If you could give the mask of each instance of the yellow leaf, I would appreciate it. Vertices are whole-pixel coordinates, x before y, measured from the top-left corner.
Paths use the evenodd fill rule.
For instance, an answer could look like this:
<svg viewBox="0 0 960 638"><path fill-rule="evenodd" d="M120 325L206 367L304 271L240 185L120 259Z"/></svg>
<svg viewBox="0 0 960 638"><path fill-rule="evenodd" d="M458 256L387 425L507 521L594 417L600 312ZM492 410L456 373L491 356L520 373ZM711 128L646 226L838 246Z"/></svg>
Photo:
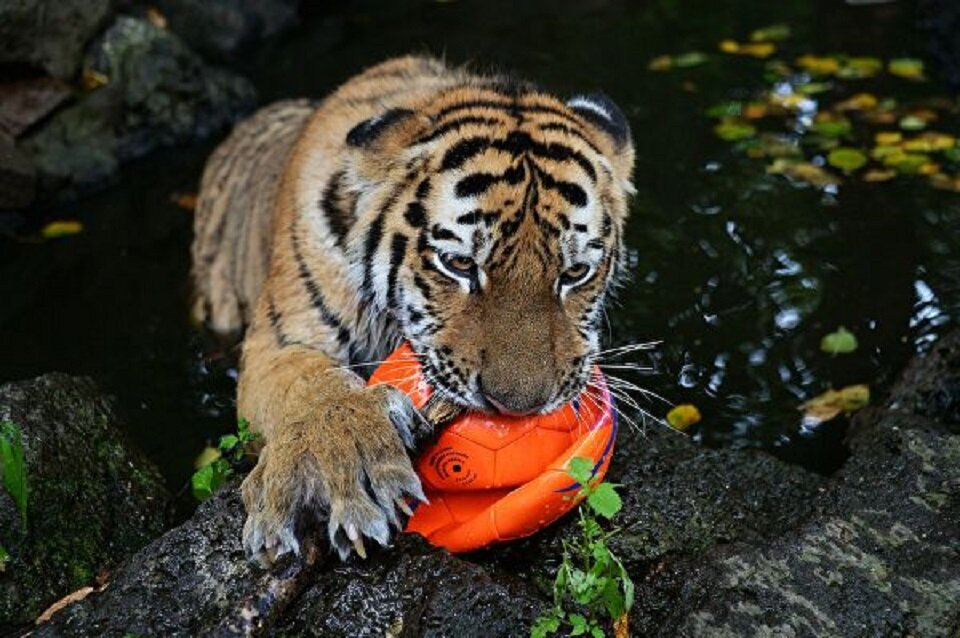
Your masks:
<svg viewBox="0 0 960 638"><path fill-rule="evenodd" d="M647 68L652 71L665 71L671 69L673 65L673 58L669 55L660 55L650 60Z"/></svg>
<svg viewBox="0 0 960 638"><path fill-rule="evenodd" d="M83 89L87 91L91 91L109 83L109 78L105 75L93 69L85 68L81 74L80 83Z"/></svg>
<svg viewBox="0 0 960 638"><path fill-rule="evenodd" d="M751 102L744 107L742 115L747 119L761 119L767 115L768 111L767 105L759 102Z"/></svg>
<svg viewBox="0 0 960 638"><path fill-rule="evenodd" d="M850 413L858 410L869 404L870 396L869 386L860 384L845 387L840 390L830 390L802 404L799 409L804 413L804 422L815 424L830 420L842 413Z"/></svg>
<svg viewBox="0 0 960 638"><path fill-rule="evenodd" d="M668 423L672 428L680 431L684 431L693 425L701 421L702 416L697 407L691 404L682 404L676 406L669 411L666 417Z"/></svg>
<svg viewBox="0 0 960 638"><path fill-rule="evenodd" d="M776 45L769 42L746 43L742 44L732 40L723 40L719 45L720 50L725 53L748 56L759 58L767 58L776 52Z"/></svg>
<svg viewBox="0 0 960 638"><path fill-rule="evenodd" d="M923 164L917 169L916 174L930 176L940 173L940 165L936 163L932 162L928 162Z"/></svg>
<svg viewBox="0 0 960 638"><path fill-rule="evenodd" d="M156 8L151 6L146 9L146 15L149 22L160 29L166 29L168 25L167 18Z"/></svg>
<svg viewBox="0 0 960 638"><path fill-rule="evenodd" d="M834 105L835 109L841 111L859 111L870 110L876 107L878 103L877 97L869 93L859 93Z"/></svg>
<svg viewBox="0 0 960 638"><path fill-rule="evenodd" d="M896 175L896 171L890 170L872 169L863 174L863 180L867 182L884 182L893 179Z"/></svg>
<svg viewBox="0 0 960 638"><path fill-rule="evenodd" d="M817 56L808 54L796 59L796 64L805 70L815 75L834 75L840 70L840 63L834 58Z"/></svg>
<svg viewBox="0 0 960 638"><path fill-rule="evenodd" d="M875 143L879 146L891 146L899 144L902 139L902 135L900 132L890 131L882 131L876 133L874 137Z"/></svg>
<svg viewBox="0 0 960 638"><path fill-rule="evenodd" d="M217 447L207 446L202 451L194 460L194 468L199 469L208 465L221 458L221 452Z"/></svg>
<svg viewBox="0 0 960 638"><path fill-rule="evenodd" d="M905 151L912 152L925 152L927 153L948 150L954 147L956 143L956 138L951 135L932 131L926 132L912 139L903 142L902 147Z"/></svg>
<svg viewBox="0 0 960 638"><path fill-rule="evenodd" d="M70 220L59 220L51 222L44 226L41 232L42 237L46 239L51 239L78 234L83 231L83 227L82 222Z"/></svg>
<svg viewBox="0 0 960 638"><path fill-rule="evenodd" d="M912 80L924 80L924 64L922 60L911 58L898 58L891 60L888 64L888 71L893 75Z"/></svg>
<svg viewBox="0 0 960 638"><path fill-rule="evenodd" d="M951 176L941 173L937 173L929 177L929 182L932 187L943 190L960 193L960 176Z"/></svg>
<svg viewBox="0 0 960 638"><path fill-rule="evenodd" d="M842 181L837 177L817 166L806 162L797 162L786 159L777 159L767 169L767 174L780 174L795 180L805 182L817 187L823 187L839 185Z"/></svg>

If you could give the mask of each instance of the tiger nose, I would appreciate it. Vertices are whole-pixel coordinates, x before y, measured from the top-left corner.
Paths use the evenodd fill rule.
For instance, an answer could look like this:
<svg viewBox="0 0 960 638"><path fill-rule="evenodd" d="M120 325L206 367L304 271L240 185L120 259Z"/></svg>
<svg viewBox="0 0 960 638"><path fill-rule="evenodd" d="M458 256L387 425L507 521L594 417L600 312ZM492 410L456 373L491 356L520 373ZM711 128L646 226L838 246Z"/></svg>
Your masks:
<svg viewBox="0 0 960 638"><path fill-rule="evenodd" d="M522 416L534 413L541 409L546 402L541 392L528 392L513 388L503 388L484 382L482 377L479 381L481 392L485 400L499 413L511 416Z"/></svg>

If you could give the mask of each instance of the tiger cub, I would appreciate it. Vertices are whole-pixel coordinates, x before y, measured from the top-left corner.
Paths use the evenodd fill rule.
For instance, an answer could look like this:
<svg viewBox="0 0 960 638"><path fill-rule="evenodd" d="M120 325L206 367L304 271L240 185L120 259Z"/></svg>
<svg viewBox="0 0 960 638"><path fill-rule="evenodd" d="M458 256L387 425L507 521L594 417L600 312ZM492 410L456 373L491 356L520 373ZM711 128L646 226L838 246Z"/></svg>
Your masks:
<svg viewBox="0 0 960 638"><path fill-rule="evenodd" d="M327 520L329 539L342 558L364 551L364 536L385 546L409 500L425 498L407 452L422 421L404 396L388 387L366 387L352 365L378 362L404 339L410 342L437 396L465 408L517 415L550 412L578 395L588 383L603 305L624 266L623 234L634 156L628 125L621 111L605 95L580 95L564 102L530 85L506 78L477 76L427 57L404 57L384 62L356 76L319 103L288 101L269 106L238 126L207 162L199 195L192 252L197 318L221 334L238 334L245 328L238 393L238 413L266 438L259 462L241 486L248 517L242 534L247 554L269 561L288 552L298 553L308 523Z"/></svg>

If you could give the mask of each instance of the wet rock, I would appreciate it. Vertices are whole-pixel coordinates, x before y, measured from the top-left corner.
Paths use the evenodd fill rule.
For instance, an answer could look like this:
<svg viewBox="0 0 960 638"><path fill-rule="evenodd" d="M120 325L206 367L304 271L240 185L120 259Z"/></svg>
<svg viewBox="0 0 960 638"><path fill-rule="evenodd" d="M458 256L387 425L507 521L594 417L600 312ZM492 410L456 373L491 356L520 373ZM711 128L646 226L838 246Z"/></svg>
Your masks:
<svg viewBox="0 0 960 638"><path fill-rule="evenodd" d="M133 450L115 427L116 420L109 403L99 394L92 381L53 373L31 380L0 385L0 421L10 420L18 426L23 433L28 485L28 525L25 535L18 515L6 493L0 499L0 542L13 557L0 577L0 631L6 626L31 622L47 605L82 586L91 584L101 570L108 570L163 531L168 522L166 507L169 497L155 468L140 454Z"/></svg>
<svg viewBox="0 0 960 638"><path fill-rule="evenodd" d="M638 588L630 625L636 636L954 636L960 629L960 436L951 432L960 335L911 366L885 406L862 413L852 443L853 455L838 477L824 479L759 453L701 449L684 437L667 431L623 432L610 478L623 484L624 508L617 521L623 530L610 542L623 558ZM146 548L115 573L111 587L65 609L39 635L121 635L127 631L167 634L362 635L525 635L534 619L552 603L551 584L564 540L577 533L573 516L532 539L457 558L410 536L399 537L392 549L373 552L368 560L340 564L323 550L306 561L284 565L273 575L245 562L239 541L244 513L234 486L203 505L193 519Z"/></svg>
<svg viewBox="0 0 960 638"><path fill-rule="evenodd" d="M204 138L220 130L252 108L254 101L254 90L249 82L236 74L208 66L173 34L146 21L121 15L91 46L84 63L87 75L106 83L80 97L76 104L60 111L40 130L24 138L21 146L37 167L41 193L56 193L58 199L66 199L90 190L113 178L121 162L144 155L155 148Z"/></svg>
<svg viewBox="0 0 960 638"><path fill-rule="evenodd" d="M84 635L122 636L128 633L151 635L245 635L262 632L281 635L403 635L473 635L480 626L485 636L510 636L533 621L543 603L525 594L523 588L494 583L483 569L427 545L420 537L402 536L392 550L374 553L367 562L342 564L323 553L307 552L305 560L289 560L269 572L245 560L240 542L244 513L236 485L222 490L202 505L192 519L133 556L123 569L113 574L109 588L63 610L34 634L40 637Z"/></svg>
<svg viewBox="0 0 960 638"><path fill-rule="evenodd" d="M0 140L0 210L21 208L29 205L34 200L36 176L34 167L30 160L11 143Z"/></svg>
<svg viewBox="0 0 960 638"><path fill-rule="evenodd" d="M13 141L63 103L72 94L69 86L62 82L49 78L32 78L0 84L0 140Z"/></svg>
<svg viewBox="0 0 960 638"><path fill-rule="evenodd" d="M167 20L170 28L194 50L211 59L228 60L265 38L276 34L296 22L298 0L158 0L155 4Z"/></svg>
<svg viewBox="0 0 960 638"><path fill-rule="evenodd" d="M0 63L24 65L41 68L52 76L63 79L71 78L79 67L84 47L107 21L112 11L112 0L4 0L0 5Z"/></svg>

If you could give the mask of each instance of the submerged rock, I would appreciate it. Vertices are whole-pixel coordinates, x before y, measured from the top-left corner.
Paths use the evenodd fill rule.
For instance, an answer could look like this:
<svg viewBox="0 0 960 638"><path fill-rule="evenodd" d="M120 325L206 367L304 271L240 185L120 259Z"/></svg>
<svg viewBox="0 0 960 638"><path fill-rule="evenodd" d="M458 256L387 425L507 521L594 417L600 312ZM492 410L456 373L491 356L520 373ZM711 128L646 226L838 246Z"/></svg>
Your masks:
<svg viewBox="0 0 960 638"><path fill-rule="evenodd" d="M38 131L24 138L20 147L30 156L38 171L41 193L56 193L60 198L71 197L100 185L113 177L121 162L141 156L156 148L206 137L222 129L252 108L255 100L254 90L248 81L232 72L208 66L175 35L148 22L127 16L120 16L90 47L84 63L86 75L103 84L80 96L75 104L58 112Z"/></svg>
<svg viewBox="0 0 960 638"><path fill-rule="evenodd" d="M147 459L130 447L115 425L116 419L109 403L103 399L91 381L58 374L49 374L33 380L0 385L0 421L12 421L23 434L28 488L27 528L24 534L19 513L6 493L0 487L0 543L11 553L11 559L0 576L0 628L31 622L46 606L80 587L92 584L99 573L110 569L162 532L169 523L167 513L168 494L158 473Z"/></svg>

